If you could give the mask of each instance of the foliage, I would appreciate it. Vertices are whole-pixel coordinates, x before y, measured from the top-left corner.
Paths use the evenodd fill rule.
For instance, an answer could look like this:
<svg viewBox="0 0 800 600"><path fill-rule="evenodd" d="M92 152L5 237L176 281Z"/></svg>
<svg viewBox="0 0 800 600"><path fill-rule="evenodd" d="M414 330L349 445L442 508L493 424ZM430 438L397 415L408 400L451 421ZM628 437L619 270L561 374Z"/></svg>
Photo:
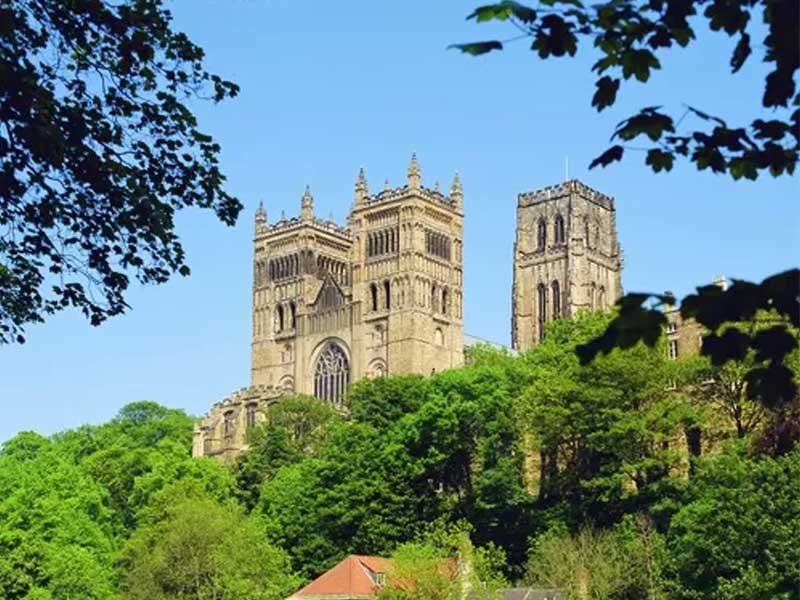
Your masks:
<svg viewBox="0 0 800 600"><path fill-rule="evenodd" d="M751 360L751 367L742 374L748 396L762 404L775 418L774 429L780 433L771 449L778 454L791 450L800 438L800 428L794 423L798 401L795 367L798 347L797 329L800 325L800 270L794 269L767 278L759 284L736 280L725 290L716 285L698 287L697 293L685 297L680 307L681 319L693 319L705 328L701 353L709 358L713 366L722 366L732 361ZM659 305L645 308L644 303L653 296L662 304L674 302L671 297L649 294L628 294L619 301L619 310L616 317L602 334L576 349L584 364L615 348L628 348L641 341L653 347L658 340L666 319ZM746 325L760 314L767 314L772 320L771 327L730 326L737 323Z"/></svg>
<svg viewBox="0 0 800 600"><path fill-rule="evenodd" d="M640 515L638 519L629 519L612 529L603 531L584 528L573 536L563 532L552 531L538 538L531 552L527 583L534 585L551 587L564 590L570 599L601 600L624 598L628 600L657 600L666 598L663 592L660 564L663 559L663 539L648 523L646 517Z"/></svg>
<svg viewBox="0 0 800 600"><path fill-rule="evenodd" d="M539 441L541 454L539 499L543 506L556 506L572 528L587 524L607 526L616 522L624 515L656 508L677 493L681 481L673 476L681 471L680 448L676 444L682 437L685 424L695 419L691 406L668 389L672 368L662 344L652 349L641 343L626 350L617 350L587 365L580 365L574 348L602 331L612 317L596 313L584 313L573 319L555 321L549 328L544 342L526 357L532 371L533 382L525 395L524 414L530 428Z"/></svg>
<svg viewBox="0 0 800 600"><path fill-rule="evenodd" d="M599 112L615 104L623 79L647 82L653 72L661 68L660 54L675 46L686 47L696 40L696 22L705 21L711 30L738 38L729 62L733 74L742 68L755 48L763 51L763 59L771 69L765 78L761 105L768 113L753 107L753 121L748 125L731 124L698 108L687 106L677 121L659 106L647 107L619 123L611 138L619 141L593 160L590 166L607 165L622 158L629 142L639 140L651 143L644 162L655 172L670 171L677 159L689 159L698 169L730 174L735 179L754 179L765 170L775 176L794 173L800 146L800 94L796 94L795 74L800 64L800 16L796 0L689 0L682 2L610 0L587 6L579 0L542 0L535 6L504 0L497 3L480 6L467 17L481 23L496 20L508 22L524 37L532 39L531 49L542 59L575 55L581 41L594 47L601 55L591 67L597 79L592 104ZM503 49L503 41L489 41L451 45L473 56ZM766 25L766 34L759 45L750 40L760 29L755 23L760 17ZM679 131L688 116L707 126L691 131Z"/></svg>
<svg viewBox="0 0 800 600"><path fill-rule="evenodd" d="M312 397L285 397L279 402L268 407L264 413L265 421L248 432L249 451L239 456L234 467L238 495L249 511L257 505L259 490L263 483L274 475L280 467L295 463L306 457L315 456L332 428L342 419L336 410Z"/></svg>
<svg viewBox="0 0 800 600"><path fill-rule="evenodd" d="M94 326L127 309L125 297L132 276L142 283L163 283L175 272L188 276L184 250L175 233L174 212L191 205L211 210L224 224L234 224L242 205L223 190L224 177L218 168L219 145L199 130L189 104L193 98L207 96L216 102L236 95L239 87L207 72L203 66L204 51L172 27L172 16L160 0L93 1L19 0L0 5L0 202L0 220L5 232L0 244L0 343L23 342L24 326L70 306L81 310Z"/></svg>
<svg viewBox="0 0 800 600"><path fill-rule="evenodd" d="M735 450L705 459L693 480L686 503L672 519L668 542L670 598L685 599L743 600L752 598L797 599L800 572L800 490L800 450L778 458L762 457L756 461Z"/></svg>
<svg viewBox="0 0 800 600"><path fill-rule="evenodd" d="M263 525L255 516L248 517L233 503L220 503L207 495L184 494L185 486L178 486L172 489L162 518L141 526L127 543L124 560L126 574L123 582L124 598L155 600L203 599L236 600L280 600L296 589L300 579L290 574L287 555L267 541Z"/></svg>
<svg viewBox="0 0 800 600"><path fill-rule="evenodd" d="M493 547L477 548L472 544L463 525L457 524L453 527L440 527L428 532L418 540L400 545L391 555L391 566L387 576L387 583L378 594L378 600L459 600L466 596L475 600L499 598L501 588L507 583L500 571L505 557Z"/></svg>

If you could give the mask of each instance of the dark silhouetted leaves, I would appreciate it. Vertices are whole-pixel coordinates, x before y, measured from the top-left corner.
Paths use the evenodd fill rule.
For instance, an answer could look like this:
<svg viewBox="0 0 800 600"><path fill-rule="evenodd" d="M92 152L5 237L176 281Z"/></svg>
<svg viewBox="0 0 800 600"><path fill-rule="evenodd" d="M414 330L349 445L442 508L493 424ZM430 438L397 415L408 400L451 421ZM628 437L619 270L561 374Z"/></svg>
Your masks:
<svg viewBox="0 0 800 600"><path fill-rule="evenodd" d="M453 44L447 47L460 50L465 53L475 56L485 54L493 50L502 50L503 48L502 44L498 41L488 41L483 42L460 44Z"/></svg>
<svg viewBox="0 0 800 600"><path fill-rule="evenodd" d="M605 167L612 162L621 160L624 151L622 146L616 145L607 150L601 155L593 160L590 164L590 169L599 166Z"/></svg>
<svg viewBox="0 0 800 600"><path fill-rule="evenodd" d="M481 23L494 20L512 22L516 28L532 38L531 48L542 59L575 54L581 38L602 53L591 69L598 75L591 104L600 111L616 103L621 79L648 82L653 69L660 69L659 52L676 44L684 48L696 37L693 25L701 14L712 31L738 38L729 60L733 73L741 69L755 48L763 48L763 60L773 68L766 76L762 104L765 108L787 107L796 92L795 76L800 62L800 17L797 0L776 0L759 4L751 0L686 0L678 2L655 0L641 4L610 0L587 6L576 0L541 0L536 9L516 2L502 2L479 7L467 17ZM800 148L800 128L796 110L789 119L782 113L774 113L767 132L756 114L749 125L733 128L719 118L700 110L688 108L691 113L712 129L694 129L680 135L670 135L684 118L675 119L663 112L656 115L648 108L620 123L614 135L627 142L643 136L655 144L646 149L645 163L656 172L669 171L677 158L689 159L700 170L710 169L713 173L726 173L734 179L755 179L765 171L774 177L794 173ZM753 27L755 10L761 20L761 7L768 32L762 41L753 42L748 28ZM454 46L472 54L481 54L503 47L482 42ZM592 161L591 166L604 165L619 159L615 147ZM684 127L691 127L691 119L685 121ZM763 35L761 26L754 33Z"/></svg>
<svg viewBox="0 0 800 600"><path fill-rule="evenodd" d="M0 343L24 341L23 328L67 307L78 308L94 326L128 309L125 296L132 277L144 284L164 283L175 273L188 274L184 251L174 229L175 212L190 205L211 210L225 224L234 225L242 204L223 190L224 178L218 163L219 145L197 129L197 120L187 106L193 96L211 96L216 102L236 95L239 87L203 70L203 50L172 28L172 17L159 0L136 2L62 2L58 0L20 0L0 6L0 222L5 229L0 241Z"/></svg>

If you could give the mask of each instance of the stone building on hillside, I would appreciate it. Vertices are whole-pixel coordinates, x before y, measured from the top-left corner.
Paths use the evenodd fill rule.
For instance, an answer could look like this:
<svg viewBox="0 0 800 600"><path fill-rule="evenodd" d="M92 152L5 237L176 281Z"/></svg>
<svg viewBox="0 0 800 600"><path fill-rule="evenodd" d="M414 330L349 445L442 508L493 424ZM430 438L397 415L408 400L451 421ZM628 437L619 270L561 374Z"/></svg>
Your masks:
<svg viewBox="0 0 800 600"><path fill-rule="evenodd" d="M512 302L512 348L525 351L543 339L546 323L555 318L572 315L581 309L593 310L610 308L622 294L622 256L616 228L616 216L613 198L600 193L575 180L520 194L518 198L516 237L514 252Z"/></svg>
<svg viewBox="0 0 800 600"><path fill-rule="evenodd" d="M232 456L245 447L245 431L260 418L259 409L285 394L308 394L341 407L347 385L362 378L394 374L428 374L463 364L462 299L463 189L457 173L448 194L423 186L418 160L412 155L405 185L370 194L363 171L358 174L352 208L345 226L315 217L313 196L307 187L302 197L300 216L269 224L264 209L260 206L255 219L251 370L251 385L216 405L195 429L194 455Z"/></svg>

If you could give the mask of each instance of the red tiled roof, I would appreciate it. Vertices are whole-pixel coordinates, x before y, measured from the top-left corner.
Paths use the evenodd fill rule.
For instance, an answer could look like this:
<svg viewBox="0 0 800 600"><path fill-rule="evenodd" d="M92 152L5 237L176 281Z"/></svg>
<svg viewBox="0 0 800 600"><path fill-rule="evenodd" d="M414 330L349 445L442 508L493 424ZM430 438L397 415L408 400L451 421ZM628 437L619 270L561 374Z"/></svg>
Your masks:
<svg viewBox="0 0 800 600"><path fill-rule="evenodd" d="M374 596L378 589L374 577L378 573L386 574L391 562L383 557L351 555L346 558L329 570L291 596L290 598L302 598L306 599L331 597L340 598L368 598Z"/></svg>

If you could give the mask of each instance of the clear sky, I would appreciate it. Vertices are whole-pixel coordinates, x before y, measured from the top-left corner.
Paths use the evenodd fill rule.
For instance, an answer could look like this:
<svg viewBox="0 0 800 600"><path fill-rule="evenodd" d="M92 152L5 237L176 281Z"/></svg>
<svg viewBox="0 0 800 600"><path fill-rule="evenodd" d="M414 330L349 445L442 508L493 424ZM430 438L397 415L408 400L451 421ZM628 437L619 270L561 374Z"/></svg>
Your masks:
<svg viewBox="0 0 800 600"><path fill-rule="evenodd" d="M604 149L616 122L643 106L663 104L677 114L685 102L743 124L762 95L764 70L758 50L741 73L731 77L727 65L734 42L701 26L695 47L670 51L651 83L623 85L621 103L599 115L591 107L593 53L589 47L575 59L540 61L521 40L501 52L475 59L445 48L450 43L514 35L508 27L467 23L464 18L481 0L403 1L182 0L173 4L176 26L207 50L209 69L240 84L241 96L218 106L196 103L202 126L222 144L222 162L229 189L246 205L236 228L227 228L203 212L184 213L177 223L192 267L192 277L130 291L131 312L94 329L77 313L65 313L29 330L26 345L0 347L0 398L3 408L0 441L25 428L49 433L88 422L103 422L129 401L149 399L199 415L230 392L248 384L249 366L252 215L259 200L264 200L270 220L297 214L304 185L311 185L318 214L344 220L351 202L357 169L364 166L371 188L402 184L411 152L417 151L425 184L449 187L454 170L460 171L465 190L465 331L493 341L509 343L512 250L517 193L562 181L567 158L570 176L616 198L618 229L624 253L623 285L627 291L674 291L680 295L720 274L752 280L797 265L800 254L800 195L796 179L763 177L755 182L736 182L682 165L668 175L653 175L636 155L604 170L587 171L590 160Z"/></svg>

